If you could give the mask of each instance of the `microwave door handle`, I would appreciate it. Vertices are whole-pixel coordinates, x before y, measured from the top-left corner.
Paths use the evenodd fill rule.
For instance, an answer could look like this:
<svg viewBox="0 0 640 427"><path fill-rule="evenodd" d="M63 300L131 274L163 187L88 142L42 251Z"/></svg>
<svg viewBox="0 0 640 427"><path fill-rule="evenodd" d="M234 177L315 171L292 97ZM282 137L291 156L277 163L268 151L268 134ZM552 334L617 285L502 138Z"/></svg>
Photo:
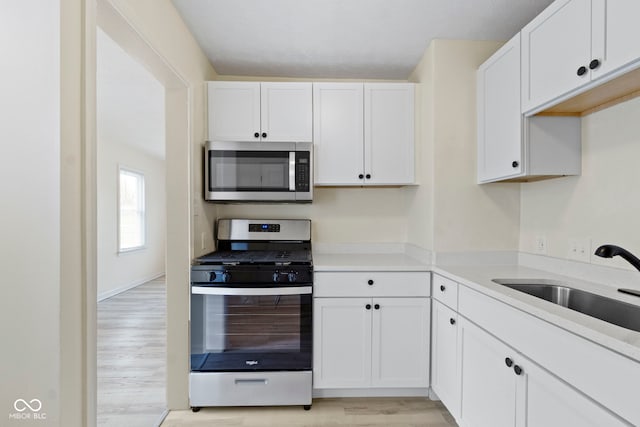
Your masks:
<svg viewBox="0 0 640 427"><path fill-rule="evenodd" d="M290 151L289 154L289 190L291 191L295 191L296 189L296 184L295 180L296 176L295 172L296 160L296 155L295 151Z"/></svg>

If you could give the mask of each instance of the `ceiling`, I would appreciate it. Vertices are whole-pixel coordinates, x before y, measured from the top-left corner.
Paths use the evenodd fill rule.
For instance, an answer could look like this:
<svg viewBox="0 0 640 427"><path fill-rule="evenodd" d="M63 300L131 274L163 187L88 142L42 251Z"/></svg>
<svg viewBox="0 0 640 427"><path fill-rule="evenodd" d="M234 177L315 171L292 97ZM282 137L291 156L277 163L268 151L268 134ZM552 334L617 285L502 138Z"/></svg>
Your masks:
<svg viewBox="0 0 640 427"><path fill-rule="evenodd" d="M97 132L98 144L117 143L131 146L140 151L160 159L165 159L165 116L164 87L141 64L137 62L98 27L97 32Z"/></svg>
<svg viewBox="0 0 640 427"><path fill-rule="evenodd" d="M302 77L309 78L407 79L423 55L431 39L489 40L508 40L553 0L171 0L217 72L222 75Z"/></svg>

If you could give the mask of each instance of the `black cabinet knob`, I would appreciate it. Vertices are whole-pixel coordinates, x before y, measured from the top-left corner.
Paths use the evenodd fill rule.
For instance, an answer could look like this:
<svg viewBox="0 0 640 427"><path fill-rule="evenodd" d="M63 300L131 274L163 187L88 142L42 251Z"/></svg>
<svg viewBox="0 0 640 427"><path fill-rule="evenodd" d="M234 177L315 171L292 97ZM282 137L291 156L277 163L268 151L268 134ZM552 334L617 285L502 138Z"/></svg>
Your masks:
<svg viewBox="0 0 640 427"><path fill-rule="evenodd" d="M372 309L371 308L371 304L366 304L365 308L368 310Z"/></svg>
<svg viewBox="0 0 640 427"><path fill-rule="evenodd" d="M444 292L446 288L444 287L446 286L442 285L441 284L440 289L443 293Z"/></svg>
<svg viewBox="0 0 640 427"><path fill-rule="evenodd" d="M513 161L512 163L512 167L515 168L517 168L519 166L519 162L517 161Z"/></svg>
<svg viewBox="0 0 640 427"><path fill-rule="evenodd" d="M367 283L369 284L367 285L373 285L374 283L374 281L370 279L369 279Z"/></svg>
<svg viewBox="0 0 640 427"><path fill-rule="evenodd" d="M364 175L363 174L359 174L358 177L359 179L363 179L364 177Z"/></svg>
<svg viewBox="0 0 640 427"><path fill-rule="evenodd" d="M380 310L380 305L379 304L375 304L374 307L374 309L378 310L379 308Z"/></svg>
<svg viewBox="0 0 640 427"><path fill-rule="evenodd" d="M366 176L366 179L371 179L371 175L370 174L366 174L365 178Z"/></svg>
<svg viewBox="0 0 640 427"><path fill-rule="evenodd" d="M263 132L261 136L263 137L261 138L266 138L267 137L267 133L265 132Z"/></svg>
<svg viewBox="0 0 640 427"><path fill-rule="evenodd" d="M260 136L261 135L257 132L255 132L254 135L255 138L259 138Z"/></svg>
<svg viewBox="0 0 640 427"><path fill-rule="evenodd" d="M596 59L593 59L589 64L589 69L593 70L599 67L601 63L600 60Z"/></svg>
<svg viewBox="0 0 640 427"><path fill-rule="evenodd" d="M449 321L451 325L455 325L456 321L454 318L450 318L450 319Z"/></svg>
<svg viewBox="0 0 640 427"><path fill-rule="evenodd" d="M521 367L517 365L515 365L514 368L513 368L516 375L521 375L523 371Z"/></svg>
<svg viewBox="0 0 640 427"><path fill-rule="evenodd" d="M578 76L582 76L587 73L588 70L587 69L585 66L580 66L577 70L577 74Z"/></svg>
<svg viewBox="0 0 640 427"><path fill-rule="evenodd" d="M507 367L511 367L513 364L513 360L511 358L507 357L506 359L505 357L505 363Z"/></svg>

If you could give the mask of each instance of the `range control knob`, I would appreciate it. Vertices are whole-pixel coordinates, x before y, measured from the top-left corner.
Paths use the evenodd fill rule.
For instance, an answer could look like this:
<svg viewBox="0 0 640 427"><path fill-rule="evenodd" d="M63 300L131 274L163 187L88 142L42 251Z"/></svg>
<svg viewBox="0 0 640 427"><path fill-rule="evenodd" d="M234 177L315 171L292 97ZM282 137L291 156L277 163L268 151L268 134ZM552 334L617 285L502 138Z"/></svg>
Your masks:
<svg viewBox="0 0 640 427"><path fill-rule="evenodd" d="M275 271L272 276L274 284L280 282L280 273L279 271Z"/></svg>
<svg viewBox="0 0 640 427"><path fill-rule="evenodd" d="M225 271L221 274L222 282L226 283L230 282L231 278L231 274L229 272Z"/></svg>
<svg viewBox="0 0 640 427"><path fill-rule="evenodd" d="M298 273L294 271L290 271L287 276L288 277L288 281L292 283L297 281L297 279Z"/></svg>
<svg viewBox="0 0 640 427"><path fill-rule="evenodd" d="M211 282L214 282L216 278L216 273L215 271L211 271L210 273L209 271L209 280L207 281Z"/></svg>

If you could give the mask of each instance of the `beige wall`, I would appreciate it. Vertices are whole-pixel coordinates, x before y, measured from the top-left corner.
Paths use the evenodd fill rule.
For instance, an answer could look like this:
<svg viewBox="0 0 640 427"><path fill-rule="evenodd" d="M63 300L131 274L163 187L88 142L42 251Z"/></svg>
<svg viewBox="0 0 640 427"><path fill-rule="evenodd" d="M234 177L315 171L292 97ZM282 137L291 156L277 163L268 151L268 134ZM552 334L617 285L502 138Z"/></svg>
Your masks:
<svg viewBox="0 0 640 427"><path fill-rule="evenodd" d="M500 47L502 43L490 42L433 40L411 78L419 84L419 119L418 139L419 143L418 160L422 170L420 180L423 185L409 193L408 203L410 242L438 252L511 250L518 249L520 205L520 192L518 184L493 184L489 186L477 186L476 180L476 71L478 66Z"/></svg>
<svg viewBox="0 0 640 427"><path fill-rule="evenodd" d="M582 118L582 176L566 177L522 185L522 201L520 250L535 253L534 241L537 235L544 235L547 240L547 254L553 257L569 258L569 239L590 240L589 255L600 245L607 243L617 244L640 256L640 169L637 164L640 157L640 97ZM630 268L629 264L619 259L604 259L591 255L590 262L606 265Z"/></svg>
<svg viewBox="0 0 640 427"><path fill-rule="evenodd" d="M60 179L61 174L60 73L60 26L61 6L59 1L44 0L29 2L12 0L0 3L0 39L2 44L3 68L0 89L1 138L0 173L0 192L3 196L0 253L0 270L2 274L2 297L0 301L0 332L3 350L0 355L0 426L31 426L44 423L33 419L36 414L29 410L19 412L13 408L17 398L28 402L38 398L43 405L37 415L46 414L48 426L60 423L60 337L61 241L60 216L61 202ZM29 419L16 419L15 416L29 416Z"/></svg>

